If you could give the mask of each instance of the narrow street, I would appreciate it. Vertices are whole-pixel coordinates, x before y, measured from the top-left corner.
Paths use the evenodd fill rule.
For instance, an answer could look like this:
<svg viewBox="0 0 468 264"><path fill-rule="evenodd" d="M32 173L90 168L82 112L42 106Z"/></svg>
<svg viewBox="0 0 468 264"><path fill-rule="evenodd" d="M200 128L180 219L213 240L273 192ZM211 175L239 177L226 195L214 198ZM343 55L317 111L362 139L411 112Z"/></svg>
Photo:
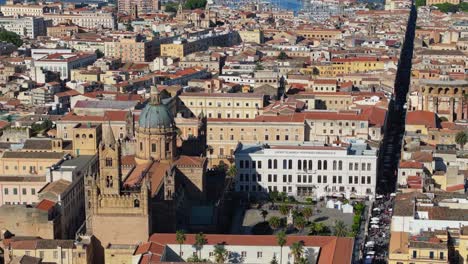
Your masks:
<svg viewBox="0 0 468 264"><path fill-rule="evenodd" d="M415 32L417 16L417 10L413 3L407 25L407 29L404 42L400 56L399 63L396 75L394 87L394 95L389 104L389 108L385 124L384 133L384 138L381 144L379 159L378 181L377 188L377 193L382 194L386 194L394 192L396 187L396 181L398 164L405 128L406 106L407 96L410 84L413 53Z"/></svg>

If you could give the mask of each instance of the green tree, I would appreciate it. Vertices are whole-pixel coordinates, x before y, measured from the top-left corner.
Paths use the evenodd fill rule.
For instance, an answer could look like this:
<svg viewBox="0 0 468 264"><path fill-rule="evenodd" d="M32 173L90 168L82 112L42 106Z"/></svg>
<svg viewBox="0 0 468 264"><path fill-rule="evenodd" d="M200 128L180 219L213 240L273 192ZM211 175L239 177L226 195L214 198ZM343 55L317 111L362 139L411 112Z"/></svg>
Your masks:
<svg viewBox="0 0 468 264"><path fill-rule="evenodd" d="M131 23L130 22L126 24L125 23L126 31L130 31L130 32L134 31L134 29Z"/></svg>
<svg viewBox="0 0 468 264"><path fill-rule="evenodd" d="M416 0L415 3L416 7L425 6L426 4L426 0Z"/></svg>
<svg viewBox="0 0 468 264"><path fill-rule="evenodd" d="M269 198L272 204L273 206L274 204L274 203L278 198L279 194L278 191L274 190L274 191L269 192Z"/></svg>
<svg viewBox="0 0 468 264"><path fill-rule="evenodd" d="M277 57L278 60L285 60L289 58L287 54L283 51L281 51Z"/></svg>
<svg viewBox="0 0 468 264"><path fill-rule="evenodd" d="M282 249L284 245L285 245L287 241L287 237L285 232L284 231L280 231L276 236L278 245L280 246L280 264L282 264Z"/></svg>
<svg viewBox="0 0 468 264"><path fill-rule="evenodd" d="M8 115L6 118L6 121L11 123L13 120L13 116L12 115Z"/></svg>
<svg viewBox="0 0 468 264"><path fill-rule="evenodd" d="M268 211L266 210L261 210L261 212L260 213L265 223L266 220L267 215L268 217Z"/></svg>
<svg viewBox="0 0 468 264"><path fill-rule="evenodd" d="M271 259L270 264L278 264L278 262L275 255L274 254L272 261Z"/></svg>
<svg viewBox="0 0 468 264"><path fill-rule="evenodd" d="M255 71L265 70L264 69L264 68L260 61L258 61L256 62Z"/></svg>
<svg viewBox="0 0 468 264"><path fill-rule="evenodd" d="M207 0L187 0L185 3L184 8L187 9L193 10L194 9L205 8L206 4L207 4Z"/></svg>
<svg viewBox="0 0 468 264"><path fill-rule="evenodd" d="M311 216L313 215L313 211L311 207L305 207L302 211L302 215L309 221Z"/></svg>
<svg viewBox="0 0 468 264"><path fill-rule="evenodd" d="M278 194L278 198L277 199L282 202L286 201L287 199L288 198L286 193L285 192L281 192Z"/></svg>
<svg viewBox="0 0 468 264"><path fill-rule="evenodd" d="M207 240L205 235L201 232L195 235L195 242L193 246L194 246L199 255L199 259L201 259L201 250L203 247L203 246L207 244Z"/></svg>
<svg viewBox="0 0 468 264"><path fill-rule="evenodd" d="M228 170L227 173L228 176L231 177L235 177L237 174L237 169L235 165L231 165Z"/></svg>
<svg viewBox="0 0 468 264"><path fill-rule="evenodd" d="M182 257L182 248L181 248L183 243L186 241L186 237L185 232L184 230L177 230L176 233L176 241L178 242L179 246L179 256Z"/></svg>
<svg viewBox="0 0 468 264"><path fill-rule="evenodd" d="M8 42L13 44L18 47L20 47L23 43L23 42L20 36L17 34L13 32L5 30L6 29L0 29L0 41Z"/></svg>
<svg viewBox="0 0 468 264"><path fill-rule="evenodd" d="M334 235L338 237L346 237L348 234L348 229L344 222L340 220L336 220L334 226Z"/></svg>
<svg viewBox="0 0 468 264"><path fill-rule="evenodd" d="M289 206L282 204L284 205L280 205L279 208L279 210L280 214L284 216L288 215L290 209Z"/></svg>
<svg viewBox="0 0 468 264"><path fill-rule="evenodd" d="M444 3L440 4L433 5L436 6L441 12L448 13L454 13L459 11L459 6L457 5L452 4L448 3Z"/></svg>
<svg viewBox="0 0 468 264"><path fill-rule="evenodd" d="M105 56L105 55L101 50L97 49L96 48L95 53L97 57L97 58L101 58Z"/></svg>
<svg viewBox="0 0 468 264"><path fill-rule="evenodd" d="M165 4L165 12L175 13L177 12L178 4L179 3L173 2L169 2Z"/></svg>
<svg viewBox="0 0 468 264"><path fill-rule="evenodd" d="M294 219L294 226L299 230L303 230L306 225L306 219L305 221L304 217L300 216Z"/></svg>
<svg viewBox="0 0 468 264"><path fill-rule="evenodd" d="M281 219L279 217L273 216L268 220L268 223L273 230L275 230L281 226Z"/></svg>
<svg viewBox="0 0 468 264"><path fill-rule="evenodd" d="M304 242L302 241L298 241L300 242L295 242L291 245L290 250L291 248L291 252L294 257L294 262L295 264L299 264L301 262L299 262L302 256L304 249Z"/></svg>
<svg viewBox="0 0 468 264"><path fill-rule="evenodd" d="M213 251L216 263L223 263L226 261L228 253L223 244L219 244L214 246L214 251Z"/></svg>
<svg viewBox="0 0 468 264"><path fill-rule="evenodd" d="M461 148L464 149L464 145L467 143L468 139L468 135L465 131L461 131L457 133L455 138L455 142L460 145Z"/></svg>

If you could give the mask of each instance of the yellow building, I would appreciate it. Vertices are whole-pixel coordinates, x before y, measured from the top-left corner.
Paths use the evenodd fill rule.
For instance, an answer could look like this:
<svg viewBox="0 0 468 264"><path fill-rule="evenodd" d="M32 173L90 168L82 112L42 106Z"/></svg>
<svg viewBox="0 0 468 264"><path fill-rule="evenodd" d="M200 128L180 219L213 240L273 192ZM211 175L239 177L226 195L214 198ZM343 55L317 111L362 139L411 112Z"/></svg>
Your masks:
<svg viewBox="0 0 468 264"><path fill-rule="evenodd" d="M426 2L426 6L429 6L439 4L449 3L455 5L456 5L460 4L460 0L427 0Z"/></svg>
<svg viewBox="0 0 468 264"><path fill-rule="evenodd" d="M73 143L73 154L77 156L82 155L95 155L97 152L97 148L102 136L102 127L99 123L98 125L92 124L82 124L80 123L74 127L72 131L73 135L72 139Z"/></svg>
<svg viewBox="0 0 468 264"><path fill-rule="evenodd" d="M468 263L468 226L464 226L460 228L459 240L458 247L455 248L456 251L458 251L459 259L459 263Z"/></svg>
<svg viewBox="0 0 468 264"><path fill-rule="evenodd" d="M447 231L437 231L435 232L423 232L416 236L410 236L410 234L405 232L391 232L388 263L391 264L425 264L429 263L434 264L449 264L448 256L449 258L448 236Z"/></svg>
<svg viewBox="0 0 468 264"><path fill-rule="evenodd" d="M101 72L98 70L75 69L74 69L72 70L71 71L71 79L76 81L85 82L99 82L100 80L100 76Z"/></svg>
<svg viewBox="0 0 468 264"><path fill-rule="evenodd" d="M188 117L198 116L203 112L204 115L209 118L225 118L248 119L252 119L259 115L261 110L265 105L264 96L260 94L244 93L184 93L179 96L184 105L183 116Z"/></svg>
<svg viewBox="0 0 468 264"><path fill-rule="evenodd" d="M353 58L340 58L332 59L331 62L322 63L322 64L313 65L306 69L303 69L302 72L307 73L313 74L313 69L315 68L318 70L319 76L331 77L335 77L339 75L355 73L360 73L372 71L380 71L385 70L385 64L388 59L384 59L372 57L357 57Z"/></svg>
<svg viewBox="0 0 468 264"><path fill-rule="evenodd" d="M157 52L158 44L153 40L146 40L141 36L137 36L133 37L123 38L118 41L108 42L104 42L104 52L107 57L109 57L121 59L122 62L148 62L153 60L157 56Z"/></svg>
<svg viewBox="0 0 468 264"><path fill-rule="evenodd" d="M18 239L11 242L6 249L5 254L5 261L8 263L27 263L25 262L21 262L22 259L27 258L42 260L42 263L80 264L95 263L92 257L94 248L91 243L83 240L79 242L72 240L35 239L31 240L22 240ZM34 262L26 262L30 264Z"/></svg>
<svg viewBox="0 0 468 264"><path fill-rule="evenodd" d="M262 30L242 30L238 32L242 42L251 42L255 43L260 44L264 43L264 35Z"/></svg>

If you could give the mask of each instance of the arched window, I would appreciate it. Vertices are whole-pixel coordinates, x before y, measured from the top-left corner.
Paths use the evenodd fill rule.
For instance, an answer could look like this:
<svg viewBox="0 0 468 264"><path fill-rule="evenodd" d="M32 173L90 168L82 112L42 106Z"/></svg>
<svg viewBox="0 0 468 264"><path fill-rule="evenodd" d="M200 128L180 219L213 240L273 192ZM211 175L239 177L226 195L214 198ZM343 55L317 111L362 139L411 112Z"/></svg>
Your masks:
<svg viewBox="0 0 468 264"><path fill-rule="evenodd" d="M93 138L93 134L89 134L88 138L89 136L89 138Z"/></svg>
<svg viewBox="0 0 468 264"><path fill-rule="evenodd" d="M313 164L312 160L309 160L308 162L309 166L308 164L308 169L311 170L313 169Z"/></svg>
<svg viewBox="0 0 468 264"><path fill-rule="evenodd" d="M318 170L321 170L322 168L322 164L321 160L318 160Z"/></svg>
<svg viewBox="0 0 468 264"><path fill-rule="evenodd" d="M327 170L327 160L324 160L323 165L323 169L326 170Z"/></svg>
<svg viewBox="0 0 468 264"><path fill-rule="evenodd" d="M291 158L288 162L288 169L292 169L292 161Z"/></svg>
<svg viewBox="0 0 468 264"><path fill-rule="evenodd" d="M283 160L283 167L281 168L286 169L287 169L287 160Z"/></svg>
<svg viewBox="0 0 468 264"><path fill-rule="evenodd" d="M337 162L335 159L333 162L333 170L336 170L337 168Z"/></svg>
<svg viewBox="0 0 468 264"><path fill-rule="evenodd" d="M272 161L270 158L268 161L268 168L271 169L272 167Z"/></svg>
<svg viewBox="0 0 468 264"><path fill-rule="evenodd" d="M303 160L303 169L306 170L307 170L307 161L305 160Z"/></svg>
<svg viewBox="0 0 468 264"><path fill-rule="evenodd" d="M140 151L143 151L143 142L140 142Z"/></svg>
<svg viewBox="0 0 468 264"><path fill-rule="evenodd" d="M134 202L134 206L135 208L139 208L140 207L140 203L138 199L135 199Z"/></svg>
<svg viewBox="0 0 468 264"><path fill-rule="evenodd" d="M273 164L273 168L276 169L277 169L277 161L278 160L274 159Z"/></svg>
<svg viewBox="0 0 468 264"><path fill-rule="evenodd" d="M343 168L343 162L340 160L338 163L338 170L342 170Z"/></svg>
<svg viewBox="0 0 468 264"><path fill-rule="evenodd" d="M76 134L76 138L79 138L81 136L78 134Z"/></svg>
<svg viewBox="0 0 468 264"><path fill-rule="evenodd" d="M106 167L111 167L113 164L112 158L106 158L105 163Z"/></svg>
<svg viewBox="0 0 468 264"><path fill-rule="evenodd" d="M84 134L82 134L82 138L84 138L85 140L86 136L85 134Z"/></svg>
<svg viewBox="0 0 468 264"><path fill-rule="evenodd" d="M300 170L302 169L302 161L300 160L298 160L297 166L299 171Z"/></svg>

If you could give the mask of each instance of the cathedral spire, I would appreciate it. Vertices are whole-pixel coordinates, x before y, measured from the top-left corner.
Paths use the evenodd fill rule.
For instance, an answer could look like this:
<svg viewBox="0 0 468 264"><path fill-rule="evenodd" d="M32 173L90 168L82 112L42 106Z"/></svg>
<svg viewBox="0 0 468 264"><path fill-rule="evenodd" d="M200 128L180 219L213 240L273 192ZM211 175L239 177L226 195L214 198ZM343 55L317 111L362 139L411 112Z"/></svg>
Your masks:
<svg viewBox="0 0 468 264"><path fill-rule="evenodd" d="M102 140L103 144L110 147L115 147L113 146L117 143L116 142L111 125L109 121L107 126L103 134L103 138Z"/></svg>

